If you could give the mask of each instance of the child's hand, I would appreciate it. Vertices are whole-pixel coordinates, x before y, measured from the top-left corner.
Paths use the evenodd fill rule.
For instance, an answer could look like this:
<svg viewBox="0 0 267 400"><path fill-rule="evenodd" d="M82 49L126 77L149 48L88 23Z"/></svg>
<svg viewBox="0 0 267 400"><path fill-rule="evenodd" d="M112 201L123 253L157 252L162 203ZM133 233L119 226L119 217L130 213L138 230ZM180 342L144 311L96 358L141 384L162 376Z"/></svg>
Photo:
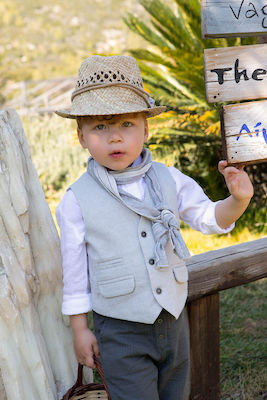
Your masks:
<svg viewBox="0 0 267 400"><path fill-rule="evenodd" d="M73 343L77 361L81 364L91 368L96 368L93 358L94 353L99 358L99 350L97 341L95 336L89 328L85 328L78 331L73 332Z"/></svg>
<svg viewBox="0 0 267 400"><path fill-rule="evenodd" d="M91 368L95 368L96 367L93 359L93 355L99 356L99 350L96 338L92 331L88 328L87 323L88 323L87 319L87 315L85 312L84 314L70 315L70 324L72 329L73 337L73 343L76 356L77 360L80 364L85 365Z"/></svg>
<svg viewBox="0 0 267 400"><path fill-rule="evenodd" d="M254 192L252 184L249 177L245 171L243 170L244 166L242 165L235 167L231 166L227 166L227 161L221 160L218 165L219 172L224 176L228 189L230 193L236 200L240 201L244 200L248 200L252 197Z"/></svg>

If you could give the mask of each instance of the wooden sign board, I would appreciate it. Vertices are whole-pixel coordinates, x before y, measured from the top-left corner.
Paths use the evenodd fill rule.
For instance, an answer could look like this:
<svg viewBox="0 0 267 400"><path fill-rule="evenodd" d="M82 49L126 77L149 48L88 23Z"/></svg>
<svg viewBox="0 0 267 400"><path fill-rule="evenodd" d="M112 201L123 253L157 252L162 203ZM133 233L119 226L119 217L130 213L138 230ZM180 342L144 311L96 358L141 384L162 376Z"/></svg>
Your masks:
<svg viewBox="0 0 267 400"><path fill-rule="evenodd" d="M202 28L202 34L203 38L222 37L235 37L267 35L267 0L201 0Z"/></svg>
<svg viewBox="0 0 267 400"><path fill-rule="evenodd" d="M223 146L223 151L225 159L227 160L229 164L238 164L240 163L249 164L261 162L267 162L267 100L265 101L261 101L244 103L224 106L221 113L221 122Z"/></svg>
<svg viewBox="0 0 267 400"><path fill-rule="evenodd" d="M254 99L267 98L267 44L254 45L212 49L206 49L204 52L204 66L206 95L207 101L212 103L216 102L245 100Z"/></svg>

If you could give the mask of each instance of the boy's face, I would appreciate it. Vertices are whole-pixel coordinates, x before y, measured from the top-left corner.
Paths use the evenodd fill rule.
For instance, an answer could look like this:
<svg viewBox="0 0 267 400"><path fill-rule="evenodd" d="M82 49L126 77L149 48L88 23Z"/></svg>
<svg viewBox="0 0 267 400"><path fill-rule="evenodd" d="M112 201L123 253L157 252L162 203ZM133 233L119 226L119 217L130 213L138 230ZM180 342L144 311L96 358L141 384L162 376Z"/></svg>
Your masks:
<svg viewBox="0 0 267 400"><path fill-rule="evenodd" d="M147 139L148 135L148 127L146 117L141 113L134 113L130 114L123 114L114 116L109 120L107 116L89 117L82 117L82 127L77 129L79 140L83 148L87 148L94 159L100 164L111 170L121 170L127 168L140 155L144 143Z"/></svg>

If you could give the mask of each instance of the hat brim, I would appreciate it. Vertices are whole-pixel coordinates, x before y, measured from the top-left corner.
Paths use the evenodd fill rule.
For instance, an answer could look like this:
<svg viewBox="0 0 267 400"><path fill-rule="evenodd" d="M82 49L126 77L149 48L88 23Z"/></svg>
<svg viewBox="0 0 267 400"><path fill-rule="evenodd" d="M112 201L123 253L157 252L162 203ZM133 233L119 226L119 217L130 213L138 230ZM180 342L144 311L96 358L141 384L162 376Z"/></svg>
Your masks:
<svg viewBox="0 0 267 400"><path fill-rule="evenodd" d="M166 106L154 106L156 107L146 108L140 108L139 110L133 109L135 110L129 110L125 111L123 110L116 112L117 111L112 112L112 114L113 115L117 115L135 113L139 113L143 112L146 113L147 118L153 117L158 115L166 111ZM64 118L76 119L77 117L88 116L109 115L111 115L111 113L109 112L93 113L89 111L85 113L80 113L74 112L71 108L69 109L55 110L55 113L60 116Z"/></svg>
<svg viewBox="0 0 267 400"><path fill-rule="evenodd" d="M128 86L123 85L112 85L90 90L86 90L78 94L73 98L71 106L69 109L58 110L54 111L61 117L74 119L81 116L117 115L124 114L145 112L148 117L153 117L161 113L166 110L166 106L156 106L149 101L149 95L144 92Z"/></svg>

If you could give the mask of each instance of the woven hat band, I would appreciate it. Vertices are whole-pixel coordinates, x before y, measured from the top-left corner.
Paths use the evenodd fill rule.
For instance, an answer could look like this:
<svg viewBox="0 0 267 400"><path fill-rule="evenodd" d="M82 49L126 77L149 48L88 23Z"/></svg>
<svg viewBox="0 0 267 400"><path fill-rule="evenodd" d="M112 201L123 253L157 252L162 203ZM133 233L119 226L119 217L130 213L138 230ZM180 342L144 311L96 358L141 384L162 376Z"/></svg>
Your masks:
<svg viewBox="0 0 267 400"><path fill-rule="evenodd" d="M150 111L144 98L130 88L117 86L111 86L107 88L100 88L93 90L86 91L75 96L72 102L72 113L79 116L86 115L98 115L117 114ZM116 99L116 101L112 101L112 99Z"/></svg>
<svg viewBox="0 0 267 400"><path fill-rule="evenodd" d="M75 97L76 96L86 92L93 90L97 90L103 88L109 88L113 86L118 87L124 87L128 88L133 91L144 99L146 103L149 108L151 107L151 104L148 99L150 98L149 94L145 91L141 89L137 88L130 84L124 83L119 83L116 82L112 83L107 83L92 85L85 86L79 89L74 90L71 97L72 102Z"/></svg>

